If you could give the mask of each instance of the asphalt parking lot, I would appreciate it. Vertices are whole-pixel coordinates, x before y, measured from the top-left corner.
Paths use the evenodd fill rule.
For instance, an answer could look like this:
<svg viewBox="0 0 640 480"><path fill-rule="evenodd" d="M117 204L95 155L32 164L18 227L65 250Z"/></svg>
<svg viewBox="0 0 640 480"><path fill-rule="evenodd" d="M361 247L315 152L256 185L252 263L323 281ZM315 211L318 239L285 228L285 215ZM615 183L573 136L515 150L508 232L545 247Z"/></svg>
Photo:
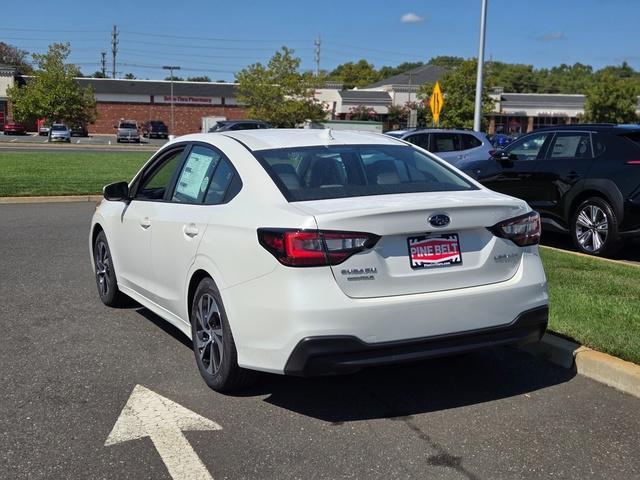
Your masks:
<svg viewBox="0 0 640 480"><path fill-rule="evenodd" d="M245 479L428 478L456 479L557 478L631 479L640 477L640 454L638 443L640 400L515 350L504 348L411 365L368 370L352 376L304 379L265 375L256 387L236 395L220 395L207 388L197 372L189 342L155 315L135 304L123 309L107 309L99 301L90 267L87 236L93 203L34 205L0 205L0 325L4 334L0 338L0 452L0 479L171 478L150 438L146 437L108 446L104 444L135 387L140 385L219 425L220 430L185 431L186 443L175 443L173 464L190 472L201 467L213 478ZM152 410L152 394L140 398L150 401L137 407ZM186 449L202 461L199 467Z"/></svg>
<svg viewBox="0 0 640 480"><path fill-rule="evenodd" d="M71 138L71 144L90 146L124 145L141 146L152 146L159 147L168 141L164 139L154 139L142 138L140 144L135 143L127 144L129 143L117 144L115 135L91 135L87 137L79 137L75 136ZM0 132L0 145L10 144L12 146L32 146L51 145L47 136L41 136L31 133L27 135L6 135ZM56 144L60 143L64 144L64 142L56 142Z"/></svg>

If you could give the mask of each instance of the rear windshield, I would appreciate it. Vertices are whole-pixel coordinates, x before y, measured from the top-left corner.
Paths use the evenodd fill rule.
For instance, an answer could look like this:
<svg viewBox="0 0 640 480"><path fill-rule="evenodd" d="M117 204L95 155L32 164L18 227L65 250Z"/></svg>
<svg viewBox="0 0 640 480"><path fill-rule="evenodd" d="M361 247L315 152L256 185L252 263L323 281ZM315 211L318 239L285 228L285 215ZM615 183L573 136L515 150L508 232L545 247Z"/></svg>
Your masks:
<svg viewBox="0 0 640 480"><path fill-rule="evenodd" d="M119 128L124 129L137 129L137 127L135 124L131 123L121 123Z"/></svg>
<svg viewBox="0 0 640 480"><path fill-rule="evenodd" d="M163 127L165 126L164 122L160 121L152 121L151 120L150 125L159 127Z"/></svg>
<svg viewBox="0 0 640 480"><path fill-rule="evenodd" d="M638 145L640 145L640 131L634 131L636 132L631 132L619 135L626 138L632 141Z"/></svg>
<svg viewBox="0 0 640 480"><path fill-rule="evenodd" d="M267 150L254 152L259 161L267 171L289 202L361 196L417 192L431 192L473 190L475 187L453 171L410 146L382 145L351 145L347 146L323 146Z"/></svg>
<svg viewBox="0 0 640 480"><path fill-rule="evenodd" d="M54 131L66 131L67 129L67 127L63 125L54 125L50 128Z"/></svg>

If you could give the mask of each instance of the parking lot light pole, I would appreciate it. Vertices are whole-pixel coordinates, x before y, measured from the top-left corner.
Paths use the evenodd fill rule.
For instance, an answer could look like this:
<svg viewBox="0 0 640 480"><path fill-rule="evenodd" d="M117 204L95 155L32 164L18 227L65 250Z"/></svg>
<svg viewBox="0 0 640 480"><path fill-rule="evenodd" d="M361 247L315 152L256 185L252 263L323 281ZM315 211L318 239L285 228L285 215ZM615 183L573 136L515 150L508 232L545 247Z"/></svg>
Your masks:
<svg viewBox="0 0 640 480"><path fill-rule="evenodd" d="M171 131L171 135L175 135L174 124L174 93L173 86L174 76L173 74L174 70L180 70L181 66L170 65L172 66L163 66L162 68L170 71L170 97L171 95L170 104L170 117Z"/></svg>
<svg viewBox="0 0 640 480"><path fill-rule="evenodd" d="M474 121L473 129L479 132L481 129L482 107L483 72L484 61L485 43L486 21L487 6L488 0L482 0L481 13L479 47L476 86Z"/></svg>

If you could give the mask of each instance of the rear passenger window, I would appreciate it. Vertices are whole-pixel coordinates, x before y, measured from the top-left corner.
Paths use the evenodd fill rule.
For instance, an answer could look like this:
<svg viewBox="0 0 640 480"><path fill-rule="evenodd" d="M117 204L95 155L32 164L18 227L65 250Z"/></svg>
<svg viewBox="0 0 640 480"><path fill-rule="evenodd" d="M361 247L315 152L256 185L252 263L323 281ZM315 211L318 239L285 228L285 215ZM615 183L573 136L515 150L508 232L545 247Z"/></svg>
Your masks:
<svg viewBox="0 0 640 480"><path fill-rule="evenodd" d="M564 158L593 158L593 153L591 147L590 133L572 133L558 133L555 137L551 146L550 151L549 158L553 159Z"/></svg>
<svg viewBox="0 0 640 480"><path fill-rule="evenodd" d="M424 149L427 150L429 149L429 134L422 133L420 134L415 134L410 136L406 138L407 141Z"/></svg>
<svg viewBox="0 0 640 480"><path fill-rule="evenodd" d="M482 142L474 136L469 134L460 134L461 142L461 150L466 150L478 147L482 145Z"/></svg>
<svg viewBox="0 0 640 480"><path fill-rule="evenodd" d="M194 146L188 156L181 171L173 196L172 201L180 203L202 203L213 173L221 159L221 155L212 149L200 146Z"/></svg>
<svg viewBox="0 0 640 480"><path fill-rule="evenodd" d="M444 152L459 151L460 147L458 134L452 133L436 133L432 135L434 140L432 142L432 152L435 153L440 152Z"/></svg>

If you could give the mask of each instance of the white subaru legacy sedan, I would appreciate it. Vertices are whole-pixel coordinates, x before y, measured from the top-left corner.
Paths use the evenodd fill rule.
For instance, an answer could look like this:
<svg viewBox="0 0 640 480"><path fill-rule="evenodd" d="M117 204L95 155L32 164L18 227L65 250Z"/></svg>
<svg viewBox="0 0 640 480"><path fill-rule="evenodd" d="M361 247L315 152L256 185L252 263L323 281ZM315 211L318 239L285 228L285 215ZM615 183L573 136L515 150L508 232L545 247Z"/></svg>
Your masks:
<svg viewBox="0 0 640 480"><path fill-rule="evenodd" d="M437 157L401 140L378 134L323 130L267 129L181 136L160 149L131 181L108 185L91 223L90 247L101 302L113 307L129 296L178 328L192 340L197 366L207 384L217 391L231 390L247 384L257 371L306 376L354 372L364 367L412 361L493 346L538 341L546 329L548 314L546 279L539 255L540 219L523 201L490 191Z"/></svg>

